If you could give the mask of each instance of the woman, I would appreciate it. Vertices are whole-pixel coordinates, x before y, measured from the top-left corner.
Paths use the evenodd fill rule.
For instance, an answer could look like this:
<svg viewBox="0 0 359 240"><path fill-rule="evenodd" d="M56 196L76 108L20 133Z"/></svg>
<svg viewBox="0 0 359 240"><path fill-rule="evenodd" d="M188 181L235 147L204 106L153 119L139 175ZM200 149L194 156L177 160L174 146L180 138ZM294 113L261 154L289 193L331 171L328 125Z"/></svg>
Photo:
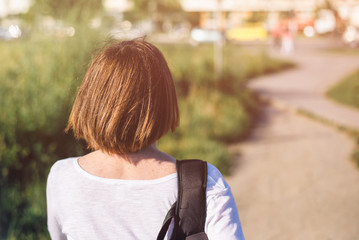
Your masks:
<svg viewBox="0 0 359 240"><path fill-rule="evenodd" d="M179 114L174 83L170 71L162 54L154 45L141 40L133 40L114 44L104 49L94 60L88 70L81 85L71 113L67 130L72 129L76 137L85 140L92 152L84 156L57 161L51 169L47 184L47 196L48 228L52 239L101 239L134 239L142 240L155 239L160 229L167 212L177 198L177 186L176 159L169 155L158 150L155 143L169 131L174 131L179 123ZM205 229L209 239L244 239L235 203L229 187L218 170L208 163L207 198L207 215Z"/></svg>

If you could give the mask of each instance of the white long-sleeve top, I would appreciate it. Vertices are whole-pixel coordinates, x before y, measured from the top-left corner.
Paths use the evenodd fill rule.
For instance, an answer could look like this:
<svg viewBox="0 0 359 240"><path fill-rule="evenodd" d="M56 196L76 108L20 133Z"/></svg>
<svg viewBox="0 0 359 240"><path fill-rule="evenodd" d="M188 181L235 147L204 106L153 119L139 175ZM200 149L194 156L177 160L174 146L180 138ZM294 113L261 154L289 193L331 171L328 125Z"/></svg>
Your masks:
<svg viewBox="0 0 359 240"><path fill-rule="evenodd" d="M163 221L168 211L177 198L177 174L175 173L162 178L151 180L128 180L101 178L88 173L80 167L76 158L69 158L56 162L52 167L48 177L47 186L47 200L48 230L53 240L67 239L72 240L147 240L156 239L158 233L162 226ZM244 239L236 206L230 188L219 171L212 165L208 163L207 194L207 214L205 230L210 240L240 240Z"/></svg>

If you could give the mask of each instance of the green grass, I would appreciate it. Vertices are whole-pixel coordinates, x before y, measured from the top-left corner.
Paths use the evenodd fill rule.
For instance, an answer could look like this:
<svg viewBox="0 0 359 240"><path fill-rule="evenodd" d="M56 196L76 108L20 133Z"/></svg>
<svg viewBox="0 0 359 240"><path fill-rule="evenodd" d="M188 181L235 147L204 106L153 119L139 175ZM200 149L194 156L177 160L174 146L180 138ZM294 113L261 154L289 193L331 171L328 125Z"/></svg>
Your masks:
<svg viewBox="0 0 359 240"><path fill-rule="evenodd" d="M331 48L323 49L322 51L325 53L340 55L359 55L359 48L342 47L337 47L335 48Z"/></svg>
<svg viewBox="0 0 359 240"><path fill-rule="evenodd" d="M342 132L343 132L353 139L356 145L351 155L352 160L354 161L358 168L359 168L359 133L357 130L346 127L347 126L340 125L329 120L319 116L307 111L301 109L297 111L299 112L298 113L309 118L319 122L335 128Z"/></svg>
<svg viewBox="0 0 359 240"><path fill-rule="evenodd" d="M335 85L327 91L327 96L328 96L332 99L339 102L356 108L359 109L359 70L357 70L357 71L352 74L351 74L341 81Z"/></svg>
<svg viewBox="0 0 359 240"><path fill-rule="evenodd" d="M358 70L351 74L335 85L327 91L327 96L332 99L338 102L355 108L359 110L359 70ZM352 155L352 157L358 166L359 168L359 133L351 130L351 136L354 138L357 145Z"/></svg>

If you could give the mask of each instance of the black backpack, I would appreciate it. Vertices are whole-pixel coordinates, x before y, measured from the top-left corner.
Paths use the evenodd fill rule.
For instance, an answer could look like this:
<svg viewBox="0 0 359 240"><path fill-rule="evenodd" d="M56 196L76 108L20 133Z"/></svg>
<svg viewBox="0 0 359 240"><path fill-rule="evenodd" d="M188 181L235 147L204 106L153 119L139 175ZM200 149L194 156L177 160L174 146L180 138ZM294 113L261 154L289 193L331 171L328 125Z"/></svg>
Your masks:
<svg viewBox="0 0 359 240"><path fill-rule="evenodd" d="M174 226L172 234L170 238L172 240L208 240L208 238L204 231L206 216L206 196L207 174L207 164L205 161L194 159L189 160L181 160L176 163L178 178L178 199L172 206L166 216L162 227L158 235L157 240L163 240L167 232L172 219L174 219Z"/></svg>

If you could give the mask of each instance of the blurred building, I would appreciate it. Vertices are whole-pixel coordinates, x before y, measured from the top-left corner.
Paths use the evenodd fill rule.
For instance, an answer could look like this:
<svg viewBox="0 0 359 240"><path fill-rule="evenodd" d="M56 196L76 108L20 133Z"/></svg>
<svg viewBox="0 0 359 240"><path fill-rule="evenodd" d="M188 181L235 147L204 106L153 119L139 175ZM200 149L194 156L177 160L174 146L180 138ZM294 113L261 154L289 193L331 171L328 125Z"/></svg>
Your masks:
<svg viewBox="0 0 359 240"><path fill-rule="evenodd" d="M214 14L220 10L221 17L221 28L228 29L241 25L245 19L251 18L251 15L266 12L264 13L269 13L269 25L277 19L278 19L281 12L294 12L298 15L308 18L314 15L315 8L316 10L318 0L243 0L241 1L235 0L181 0L184 11L199 15L199 27L204 28L212 28L216 26L215 22L218 15Z"/></svg>
<svg viewBox="0 0 359 240"><path fill-rule="evenodd" d="M288 29L293 33L302 32L307 36L311 36L315 33L320 34L324 34L332 32L342 33L347 25L359 26L359 0L181 0L183 9L193 15L193 17L198 19L196 27L203 29L216 29L226 33L227 37L232 38L232 32L235 39L238 37L252 39L265 39L265 32L275 34L275 32L282 32ZM241 41L246 39L237 39Z"/></svg>
<svg viewBox="0 0 359 240"><path fill-rule="evenodd" d="M211 11L215 11L220 7L222 11L230 12L235 11L239 12L258 11L287 11L291 10L298 11L310 11L314 10L319 0L241 0L243 1L237 0L181 0L184 10L192 12Z"/></svg>
<svg viewBox="0 0 359 240"><path fill-rule="evenodd" d="M0 0L0 18L4 18L10 15L16 15L22 13L26 13L29 9L31 5L31 0Z"/></svg>

